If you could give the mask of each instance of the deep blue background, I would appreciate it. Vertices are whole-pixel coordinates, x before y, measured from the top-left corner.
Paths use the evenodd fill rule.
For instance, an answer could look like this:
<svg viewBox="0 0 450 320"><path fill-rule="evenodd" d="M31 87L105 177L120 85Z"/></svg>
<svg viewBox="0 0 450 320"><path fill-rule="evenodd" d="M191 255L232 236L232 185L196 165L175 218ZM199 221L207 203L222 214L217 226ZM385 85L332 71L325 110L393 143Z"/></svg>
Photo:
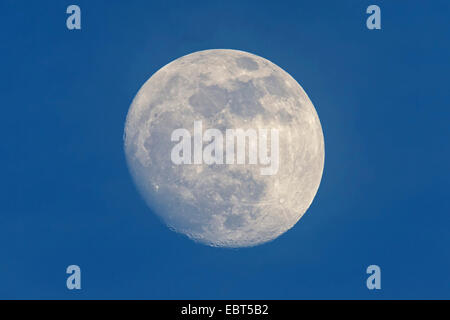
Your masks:
<svg viewBox="0 0 450 320"><path fill-rule="evenodd" d="M0 298L132 298L143 299L252 298L289 299L312 298L450 298L449 101L450 1L241 1L163 1L43 1L3 0L0 4L1 67L0 74L1 133L0 154ZM234 250L205 247L168 230L147 207L136 191L126 166L123 150L123 128L129 105L140 87L155 71L176 58L195 51L212 48L228 48L244 50L267 58L291 74L303 87L315 105L324 130L326 151L324 175L318 194L308 212L293 229L271 243L252 248ZM82 268L82 290L78 292L67 290L65 268L72 263ZM82 31L69 31L66 27L66 6L75 3L82 9ZM366 289L366 266L378 264L382 271L382 290L376 292ZM369 31L366 27L366 7L375 3L381 7L382 30Z"/></svg>

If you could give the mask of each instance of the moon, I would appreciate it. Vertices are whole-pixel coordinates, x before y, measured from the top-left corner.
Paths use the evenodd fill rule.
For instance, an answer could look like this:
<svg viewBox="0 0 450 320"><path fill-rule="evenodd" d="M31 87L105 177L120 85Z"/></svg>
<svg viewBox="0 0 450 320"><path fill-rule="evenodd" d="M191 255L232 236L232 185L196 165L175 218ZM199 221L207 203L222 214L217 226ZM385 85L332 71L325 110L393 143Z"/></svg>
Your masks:
<svg viewBox="0 0 450 320"><path fill-rule="evenodd" d="M137 93L129 109L125 123L124 146L128 167L139 192L153 212L160 216L169 228L185 235L197 242L216 247L248 247L258 245L275 239L294 226L309 208L318 190L324 168L324 141L322 129L316 110L304 90L289 74L273 63L259 56L239 50L215 49L195 52L179 58L164 66L149 78ZM171 159L171 153L175 143L171 137L175 129L184 128L192 133L195 121L202 121L203 129L215 128L224 133L229 129L276 129L279 136L279 164L276 174L262 175L260 169L267 166L260 163L200 164L175 164Z"/></svg>

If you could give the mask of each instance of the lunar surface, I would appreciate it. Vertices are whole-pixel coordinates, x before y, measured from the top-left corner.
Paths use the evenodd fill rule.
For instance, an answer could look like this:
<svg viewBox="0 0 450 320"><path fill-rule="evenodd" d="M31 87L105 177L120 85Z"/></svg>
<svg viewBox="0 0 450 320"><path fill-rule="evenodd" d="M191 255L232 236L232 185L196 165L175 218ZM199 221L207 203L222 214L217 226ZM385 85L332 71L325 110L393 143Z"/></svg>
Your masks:
<svg viewBox="0 0 450 320"><path fill-rule="evenodd" d="M321 125L314 106L300 85L286 72L268 60L246 52L234 50L205 50L184 56L168 64L155 73L141 88L134 99L128 113L125 126L124 145L128 166L139 191L153 212L159 215L170 228L204 244L221 247L244 247L262 244L278 237L296 224L311 204L320 184L324 163L324 141ZM276 129L279 134L279 163L275 174L265 175L260 172L268 164L256 163L205 164L175 164L171 157L172 151L177 142L172 139L173 130L184 128L189 131L194 139L194 121L201 121L203 133L207 128L216 128L225 135L227 129ZM269 140L268 151L274 152ZM245 150L250 153L249 142ZM203 142L203 148L209 143Z"/></svg>

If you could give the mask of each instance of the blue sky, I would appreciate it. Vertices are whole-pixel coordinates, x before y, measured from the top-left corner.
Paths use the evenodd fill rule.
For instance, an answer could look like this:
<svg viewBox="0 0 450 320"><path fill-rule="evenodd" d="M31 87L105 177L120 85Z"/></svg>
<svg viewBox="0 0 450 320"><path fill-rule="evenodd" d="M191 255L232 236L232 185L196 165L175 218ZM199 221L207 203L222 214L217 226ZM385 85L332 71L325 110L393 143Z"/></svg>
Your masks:
<svg viewBox="0 0 450 320"><path fill-rule="evenodd" d="M365 299L450 298L450 257L449 138L450 94L448 88L450 36L448 1L212 1L41 1L5 0L0 3L1 74L0 81L2 123L0 202L0 298L51 299ZM153 73L172 60L195 51L213 48L228 48L248 51L270 60L291 74L303 87L316 107L324 131L326 152L324 174L319 191L310 209L295 227L274 241L257 247L237 250L209 248L168 230L147 207L136 190L128 171L123 150L123 128L129 105L140 87ZM381 6L382 30L369 31L365 25L365 10L370 3ZM381 266L382 291L370 291L365 287L366 269L371 263ZM78 3L82 12L82 31L69 31L66 27L66 7ZM82 291L69 291L66 287L66 266L78 264L82 271Z"/></svg>

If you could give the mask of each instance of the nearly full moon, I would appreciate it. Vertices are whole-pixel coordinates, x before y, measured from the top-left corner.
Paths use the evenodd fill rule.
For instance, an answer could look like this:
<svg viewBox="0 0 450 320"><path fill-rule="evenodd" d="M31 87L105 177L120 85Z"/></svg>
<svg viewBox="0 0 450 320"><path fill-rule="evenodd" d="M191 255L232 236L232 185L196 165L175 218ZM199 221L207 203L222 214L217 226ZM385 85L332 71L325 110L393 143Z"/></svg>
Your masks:
<svg viewBox="0 0 450 320"><path fill-rule="evenodd" d="M302 88L288 73L264 58L242 51L221 49L195 52L175 60L159 70L141 87L130 107L125 124L124 147L129 168L138 189L150 208L173 230L184 234L194 240L211 246L230 247L242 247L258 245L276 238L294 226L310 206L317 192L321 180L324 163L324 141L321 125L314 106ZM232 133L246 133L239 146L239 140L228 140ZM216 161L207 161L207 149L209 144L215 146L210 158ZM239 162L239 147L245 153Z"/></svg>

